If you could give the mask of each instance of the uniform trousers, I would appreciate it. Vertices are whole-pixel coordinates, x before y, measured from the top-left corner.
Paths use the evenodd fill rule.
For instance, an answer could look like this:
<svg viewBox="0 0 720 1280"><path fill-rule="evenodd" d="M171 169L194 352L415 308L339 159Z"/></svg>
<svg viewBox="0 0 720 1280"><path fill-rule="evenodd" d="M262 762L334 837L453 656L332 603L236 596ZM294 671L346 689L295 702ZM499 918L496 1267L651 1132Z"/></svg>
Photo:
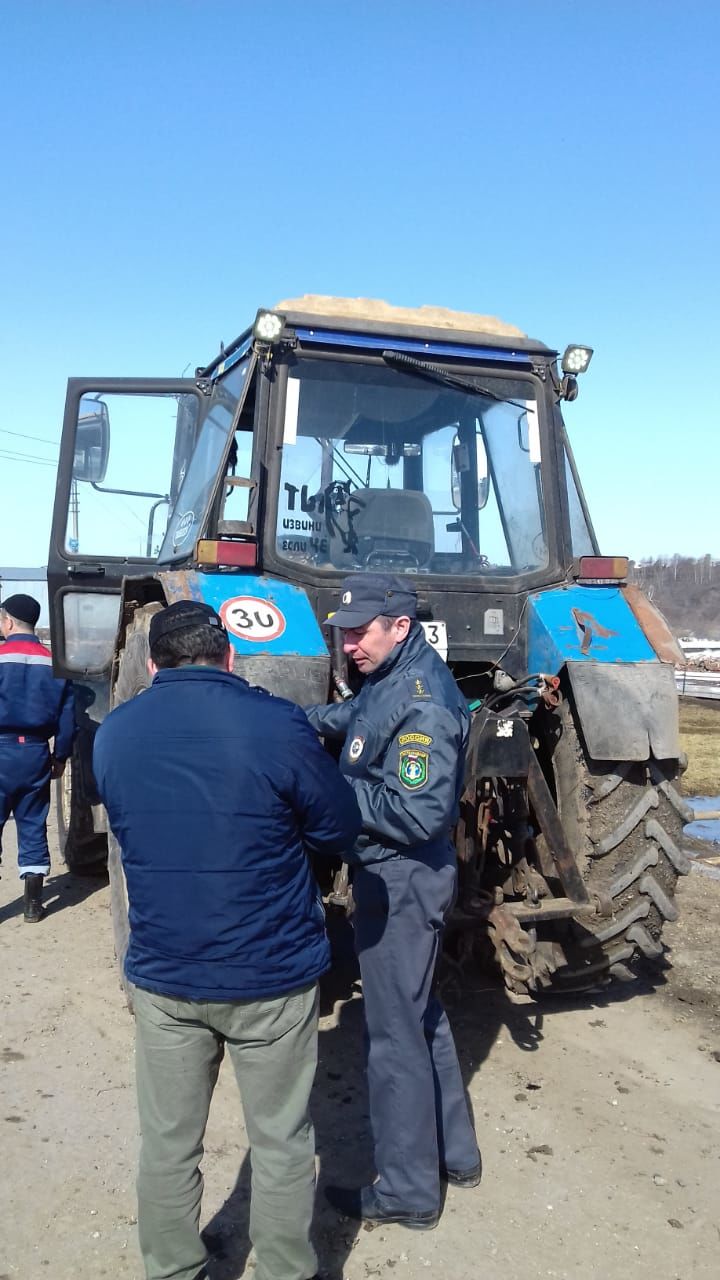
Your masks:
<svg viewBox="0 0 720 1280"><path fill-rule="evenodd" d="M315 1191L315 1142L308 1104L317 1064L318 993L316 983L301 990L263 1000L208 1003L171 997L134 988L136 1024L136 1074L141 1140L138 1180L138 1231L147 1280L195 1280L208 1256L199 1232L203 1180L200 1168L209 1107L226 1045L232 1061L241 1094L252 1169L249 1235L256 1251L255 1280L309 1280L317 1270L317 1259L309 1238Z"/></svg>
<svg viewBox="0 0 720 1280"><path fill-rule="evenodd" d="M47 875L50 869L50 860L47 837L47 820L50 802L50 754L47 741L12 735L0 735L0 850L3 827L12 812L14 816L17 830L19 875L23 878L28 874Z"/></svg>
<svg viewBox="0 0 720 1280"><path fill-rule="evenodd" d="M468 1107L453 1037L445 1010L431 988L446 913L454 900L457 871L453 862L435 869L405 855L354 869L353 883L355 940L361 971L368 1039L368 1090L378 1178L374 1190L381 1205L389 1209L436 1211L440 1202L440 1168L466 1172L477 1165L479 1158L477 1142Z"/></svg>

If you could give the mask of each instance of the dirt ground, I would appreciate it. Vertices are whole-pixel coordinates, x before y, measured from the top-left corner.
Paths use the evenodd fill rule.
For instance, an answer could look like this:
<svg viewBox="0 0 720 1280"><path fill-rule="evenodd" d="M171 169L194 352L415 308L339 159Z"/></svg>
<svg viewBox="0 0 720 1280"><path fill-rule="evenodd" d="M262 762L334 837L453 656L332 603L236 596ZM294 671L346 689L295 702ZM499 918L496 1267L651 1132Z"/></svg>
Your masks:
<svg viewBox="0 0 720 1280"><path fill-rule="evenodd" d="M334 1215L322 1198L325 1181L356 1182L372 1174L362 1064L362 1004L349 972L341 970L326 990L315 1103L320 1188L314 1229L323 1273L332 1280L365 1280L369 1277L511 1280L515 1277L647 1277L656 1280L698 1280L720 1274L720 1216L718 1208L720 1024L715 997L720 950L720 880L695 869L680 885L681 917L665 934L672 966L664 974L571 1002L513 1005L483 973L448 1001L484 1160L484 1182L477 1190L449 1189L438 1230L420 1234L398 1228L359 1229ZM3 976L0 1045L0 1131L3 1137L0 1191L0 1279L139 1280L142 1274L136 1242L134 1176L138 1140L133 1088L133 1027L118 985L112 949L108 888L105 881L71 879L57 859L48 886L49 915L38 927L24 926L10 823L0 884L0 962ZM213 1280L233 1280L253 1270L247 1237L249 1173L242 1116L231 1071L226 1062L216 1094L206 1142L204 1219L215 1253L210 1271Z"/></svg>

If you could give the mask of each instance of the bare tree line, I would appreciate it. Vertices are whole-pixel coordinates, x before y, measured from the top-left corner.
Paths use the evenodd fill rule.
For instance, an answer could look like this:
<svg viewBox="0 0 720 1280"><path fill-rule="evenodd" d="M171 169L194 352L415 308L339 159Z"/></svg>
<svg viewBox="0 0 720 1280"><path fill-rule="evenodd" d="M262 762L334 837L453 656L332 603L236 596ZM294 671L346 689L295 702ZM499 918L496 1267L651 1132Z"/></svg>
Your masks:
<svg viewBox="0 0 720 1280"><path fill-rule="evenodd" d="M676 555L668 557L649 558L631 563L630 572L631 580L637 582L665 616L676 634L720 639L720 561L709 555L695 558Z"/></svg>

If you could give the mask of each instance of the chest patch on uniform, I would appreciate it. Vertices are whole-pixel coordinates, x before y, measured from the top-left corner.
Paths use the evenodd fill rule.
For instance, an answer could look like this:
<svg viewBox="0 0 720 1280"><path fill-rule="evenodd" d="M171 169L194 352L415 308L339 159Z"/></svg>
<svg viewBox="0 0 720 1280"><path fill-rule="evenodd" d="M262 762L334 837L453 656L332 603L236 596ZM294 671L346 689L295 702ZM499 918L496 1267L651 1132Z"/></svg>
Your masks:
<svg viewBox="0 0 720 1280"><path fill-rule="evenodd" d="M348 751L348 757L351 762L356 761L362 753L365 745L365 739L361 736L355 736L351 742Z"/></svg>
<svg viewBox="0 0 720 1280"><path fill-rule="evenodd" d="M432 745L433 741L432 737L418 732L411 732L399 736L398 741L400 748L409 744L414 744L420 746L428 746Z"/></svg>
<svg viewBox="0 0 720 1280"><path fill-rule="evenodd" d="M429 775L429 757L427 752L415 748L405 747L399 751L399 758L398 773L401 784L406 788L414 791L420 789L427 783Z"/></svg>

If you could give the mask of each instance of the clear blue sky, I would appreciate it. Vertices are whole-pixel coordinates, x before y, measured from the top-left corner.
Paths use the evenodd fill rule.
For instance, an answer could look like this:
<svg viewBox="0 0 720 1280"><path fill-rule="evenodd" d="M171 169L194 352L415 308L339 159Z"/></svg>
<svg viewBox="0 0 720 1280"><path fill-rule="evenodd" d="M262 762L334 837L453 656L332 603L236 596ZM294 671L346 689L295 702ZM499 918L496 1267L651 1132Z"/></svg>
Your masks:
<svg viewBox="0 0 720 1280"><path fill-rule="evenodd" d="M1 272L0 564L45 564L53 487L52 467L3 455L55 457L68 375L174 375L207 360L253 318L257 306L306 292L379 297L404 305L430 303L499 315L554 347L574 340L595 346L594 361L566 418L603 550L634 555L719 553L720 424L712 370L717 368L720 5L713 0L602 0L512 0L276 0L271 4L222 0L1 0L0 91L4 193L0 202Z"/></svg>

